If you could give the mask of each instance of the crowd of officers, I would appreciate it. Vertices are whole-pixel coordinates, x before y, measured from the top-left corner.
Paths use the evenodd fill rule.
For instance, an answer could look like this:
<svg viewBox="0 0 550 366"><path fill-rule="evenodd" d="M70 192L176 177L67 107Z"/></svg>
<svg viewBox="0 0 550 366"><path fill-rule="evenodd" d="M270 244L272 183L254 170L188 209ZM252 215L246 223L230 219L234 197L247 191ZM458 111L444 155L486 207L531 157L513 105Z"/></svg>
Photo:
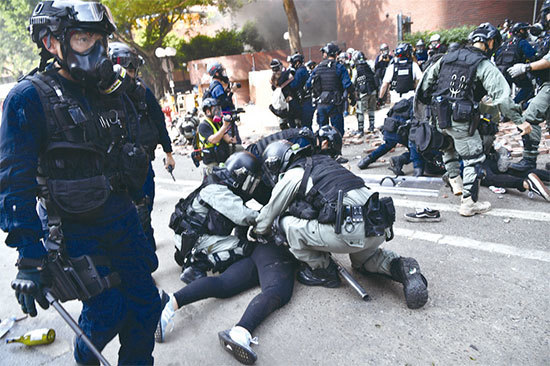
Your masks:
<svg viewBox="0 0 550 366"><path fill-rule="evenodd" d="M383 243L393 238L395 211L392 200L369 190L362 179L341 165L344 105L358 103L358 134L364 134L365 115L369 116L368 130L374 130L374 109L385 100L389 86L402 95L416 88L415 98L397 102L384 136L387 144L402 142L412 150L441 157L453 192L462 194L461 214L468 216L488 210L487 203L478 201L479 182L489 169L478 127L484 95L491 97L488 106L515 122L531 138L536 125L545 119L549 92L538 93L522 116L521 107L512 100L508 81L489 58L503 41L500 32L488 23L480 25L470 36L469 45L445 52L437 37L432 39L426 56L418 43L414 57L411 45L399 45L392 59L385 44L372 69L361 52L352 50L338 59L339 48L331 42L322 48L323 61L314 66L298 54L290 56L291 70L286 70L278 60L272 61L272 87L279 90L286 109L272 108L281 117L283 130L243 148L236 124L240 111L233 106L232 95L238 85L230 82L223 66L215 61L206 67L212 81L201 103L204 115L196 134L193 162L206 165L201 185L177 203L169 225L176 235L175 261L183 268L180 278L187 286L171 294L157 289L151 275L158 267L151 217L155 190L152 163L159 143L165 154L165 167L172 171L175 166L162 112L151 91L137 75L143 61L134 49L124 44L107 41L116 28L107 6L96 2L50 0L39 2L30 19L30 35L40 51L40 66L20 81L6 98L0 131L0 225L7 235L6 244L19 250L17 278L12 284L23 312L37 316L35 301L46 309L53 301L82 300L83 307L78 324L100 351L118 334L120 342L119 364L152 364L154 343L165 341L176 311L186 305L209 297L226 298L259 285L262 291L251 301L236 326L218 333L223 348L245 365L257 360L252 333L263 320L291 299L295 279L308 286L339 287L341 269L330 253L347 253L357 273L382 275L402 284L406 305L413 310L423 307L428 299L428 284L417 261L381 247ZM505 70L513 82L524 74L550 68L550 56L529 64L517 62ZM80 364L98 364L97 355L80 336L74 342L74 358ZM399 137L399 124L417 120L412 146ZM529 189L545 193L530 167L523 172ZM550 0L543 5L543 27L550 19ZM263 206L256 211L245 204L253 199ZM315 109L319 131L310 130ZM415 59L427 66L422 74ZM351 77L347 68L353 62Z"/></svg>

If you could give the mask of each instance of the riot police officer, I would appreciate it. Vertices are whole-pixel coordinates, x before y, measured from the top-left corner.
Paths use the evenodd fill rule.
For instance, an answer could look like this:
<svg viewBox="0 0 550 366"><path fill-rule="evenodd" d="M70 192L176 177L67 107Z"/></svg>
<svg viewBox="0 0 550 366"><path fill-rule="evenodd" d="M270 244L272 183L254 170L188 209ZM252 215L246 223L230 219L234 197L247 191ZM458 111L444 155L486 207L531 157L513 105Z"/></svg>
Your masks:
<svg viewBox="0 0 550 366"><path fill-rule="evenodd" d="M387 44L383 43L380 47L380 52L377 56L375 60L374 70L377 83L380 86L384 77L387 68L393 58L389 51L389 48Z"/></svg>
<svg viewBox="0 0 550 366"><path fill-rule="evenodd" d="M390 87L401 95L413 90L422 77L422 72L417 63L413 62L412 57L412 46L408 43L400 43L395 51L395 57L385 71L384 77L379 94L379 102L383 99L387 91Z"/></svg>
<svg viewBox="0 0 550 366"><path fill-rule="evenodd" d="M356 93L358 93L359 97L357 101L357 113L358 129L356 134L361 137L364 135L364 126L365 116L368 112L369 124L368 131L373 133L375 122L375 115L377 99L378 86L376 82L375 74L367 62L364 55L361 51L355 51L352 56L353 66L354 66L352 78Z"/></svg>
<svg viewBox="0 0 550 366"><path fill-rule="evenodd" d="M381 243L392 237L392 226L395 216L393 204L389 198L378 199L378 193L373 193L364 185L364 181L326 155L305 156L288 141L275 141L267 147L263 155L263 167L275 183L272 196L268 204L262 208L256 220L255 231L261 234L270 232L274 220L279 217L278 226L285 236L292 254L305 264L298 273L297 278L300 283L310 286L339 287L340 281L336 266L330 256L330 252L349 253L352 266L360 272L379 273L384 274L403 284L407 307L412 308L421 308L428 299L427 283L422 275L417 261L412 258L403 258L391 251L380 248ZM343 210L337 212L339 205ZM338 196L343 200L338 203Z"/></svg>
<svg viewBox="0 0 550 366"><path fill-rule="evenodd" d="M520 109L510 97L510 89L504 77L489 59L501 42L501 34L491 23L483 23L469 35L470 46L445 54L437 63L427 69L421 84L417 90L416 99L425 104L429 104L433 101L439 128L455 141L444 152L443 160L450 179L454 194L462 194L462 198L459 213L464 216L470 216L490 210L490 203L478 201L480 165L485 159L480 136L477 127L479 116L478 105L484 95L488 94L502 113L516 123L521 125L524 133L530 132L530 123L522 123ZM460 158L464 162L463 181L460 175Z"/></svg>
<svg viewBox="0 0 550 366"><path fill-rule="evenodd" d="M202 185L184 199L180 200L170 221L170 226L181 239L177 248L176 256L179 263L183 257L187 257L184 264L184 270L180 278L184 283L190 283L199 278L205 277L207 271L222 272L232 263L243 256L249 254L250 246L246 238L230 234L237 225L247 227L254 224L258 212L247 207L243 202L250 200L261 179L261 172L260 163L251 152L239 152L232 155L221 168L217 167L203 179Z"/></svg>
<svg viewBox="0 0 550 366"><path fill-rule="evenodd" d="M151 245L156 249L156 245L151 224L151 213L153 208L155 193L154 171L151 163L155 156L155 150L158 144L161 144L165 155L164 164L167 169L173 170L175 166L175 161L172 155L172 148L170 138L167 130L163 112L153 93L138 76L139 67L144 64L143 58L133 49L121 42L111 42L109 46L109 55L113 64L118 64L125 68L131 78L131 83L127 93L133 103L138 114L140 129L139 141L144 147L149 157L150 162L147 178L142 190L142 194L136 200L136 205L142 226Z"/></svg>
<svg viewBox="0 0 550 366"><path fill-rule="evenodd" d="M354 89L345 66L340 64L335 60L339 50L338 46L333 43L328 43L320 50L323 54L323 60L314 70L310 76L306 84L308 88L311 87L317 104L317 122L320 127L329 123L329 118L331 123L343 136L344 134L344 119L343 115L344 101L344 91L348 91L348 96L352 105L355 105Z"/></svg>
<svg viewBox="0 0 550 366"><path fill-rule="evenodd" d="M310 75L304 64L304 56L298 53L296 53L288 58L294 72L293 79L289 85L295 96L299 105L301 127L307 127L311 129L313 116L315 111L312 104L311 92L307 92L306 83ZM291 100L290 104L293 104ZM289 107L292 108L292 105Z"/></svg>
<svg viewBox="0 0 550 366"><path fill-rule="evenodd" d="M424 41L421 39L419 39L416 44L415 47L415 56L417 61L420 67L428 58L428 54Z"/></svg>
<svg viewBox="0 0 550 366"><path fill-rule="evenodd" d="M98 349L102 349L118 334L120 341L119 364L153 364L154 329L160 314L160 299L149 271L159 263L143 232L130 195L141 189L147 176L148 159L144 150L137 144L139 129L133 104L122 91L128 82L123 68L112 63L108 56L107 38L116 28L108 9L99 2L69 1L39 1L30 18L30 35L40 50L41 62L37 72L26 77L12 89L5 102L0 131L0 158L3 169L0 175L1 228L8 233L6 244L19 250L17 278L33 282L39 291L29 294L16 289L16 295L24 312L36 317L35 299L45 308L42 286L51 286L45 248L41 242L42 232L35 208L37 193L46 204L50 234L45 243L73 264L89 258L86 269L96 267L98 275L91 276L75 267L88 291L96 283L93 297L84 300L79 322L80 326ZM79 337L75 342L74 355L76 362L95 365L99 361ZM117 287L115 276L121 279ZM106 287L98 291L100 283ZM85 298L77 295L72 298Z"/></svg>

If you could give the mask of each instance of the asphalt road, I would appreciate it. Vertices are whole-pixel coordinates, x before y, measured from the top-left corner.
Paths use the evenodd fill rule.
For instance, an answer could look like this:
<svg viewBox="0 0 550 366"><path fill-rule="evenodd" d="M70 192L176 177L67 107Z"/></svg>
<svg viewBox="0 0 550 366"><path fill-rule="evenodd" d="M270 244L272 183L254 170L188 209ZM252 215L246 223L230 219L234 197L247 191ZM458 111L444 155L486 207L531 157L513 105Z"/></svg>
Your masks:
<svg viewBox="0 0 550 366"><path fill-rule="evenodd" d="M500 197L485 188L481 188L481 198L490 201L495 209L492 213L464 219L456 211L459 201L443 186L437 198L416 196L394 195L397 211L396 238L384 245L402 255L416 258L429 282L430 299L421 310L409 310L405 305L401 285L383 277L354 274L372 297L372 302L363 302L347 284L337 289L313 288L296 283L293 297L289 304L272 315L254 332L259 340L257 365L550 365L550 240L550 204L538 198L531 199L524 193L510 192ZM185 307L176 313L174 329L163 344L157 344L154 353L156 365L235 365L239 364L218 344L217 332L229 328L237 322L249 302L260 290L254 289L227 300L208 299ZM199 184L200 171L193 166L187 156L176 156L175 184L161 166L162 158L154 162L157 175L157 194L153 216L160 267L153 275L158 285L171 293L184 285L179 279L180 270L173 259L172 231L166 226L175 203ZM0 344L0 365L74 365L71 352L72 332L53 309L40 310L39 317L18 322L7 336L19 335L36 328L48 327L56 330L58 339L51 345L31 348L16 344ZM19 314L20 310L9 284L15 276L16 251L2 245L0 249L0 268L2 272L0 283L0 319ZM414 224L404 221L403 215L416 207L436 207L442 210L442 222ZM344 156L350 158L353 171L364 146L344 147ZM109 362L116 363L119 344L116 339L103 350ZM387 162L380 162L361 174L387 174ZM64 305L77 318L81 305L74 301ZM338 254L339 259L350 269L349 258ZM404 170L410 174L412 166ZM3 232L0 241L6 240Z"/></svg>

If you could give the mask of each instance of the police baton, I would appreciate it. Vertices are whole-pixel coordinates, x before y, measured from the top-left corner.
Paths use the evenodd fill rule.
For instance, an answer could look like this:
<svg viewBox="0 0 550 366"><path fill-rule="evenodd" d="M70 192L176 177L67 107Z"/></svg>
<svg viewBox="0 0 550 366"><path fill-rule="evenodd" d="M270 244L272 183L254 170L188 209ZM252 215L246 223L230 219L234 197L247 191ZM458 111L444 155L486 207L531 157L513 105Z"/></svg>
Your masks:
<svg viewBox="0 0 550 366"><path fill-rule="evenodd" d="M47 289L44 289L44 295L49 304L58 312L63 319L75 333L78 339L81 339L91 351L98 360L105 366L111 366L109 362L105 358L86 335L71 316L59 302L57 298ZM36 286L33 281L17 279L11 282L11 286L14 290L29 294L32 294L36 292Z"/></svg>
<svg viewBox="0 0 550 366"><path fill-rule="evenodd" d="M172 178L174 182L176 181L175 176L174 178L173 171L174 167L172 165L168 165L166 168L167 172L168 171ZM163 158L163 163L166 164L166 158Z"/></svg>
<svg viewBox="0 0 550 366"><path fill-rule="evenodd" d="M355 279L333 256L332 259L337 266L338 270L340 274L361 297L364 301L370 301L371 299L367 292L365 290Z"/></svg>

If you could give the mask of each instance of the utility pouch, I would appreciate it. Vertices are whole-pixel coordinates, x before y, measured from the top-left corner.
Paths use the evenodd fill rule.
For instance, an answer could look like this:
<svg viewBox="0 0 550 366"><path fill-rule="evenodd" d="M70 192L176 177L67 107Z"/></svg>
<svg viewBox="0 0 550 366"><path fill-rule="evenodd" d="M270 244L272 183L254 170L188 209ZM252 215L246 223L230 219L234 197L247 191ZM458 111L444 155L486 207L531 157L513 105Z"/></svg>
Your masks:
<svg viewBox="0 0 550 366"><path fill-rule="evenodd" d="M472 122L473 117L474 113L474 106L471 102L467 101L459 101L452 102L452 117L455 122L469 123Z"/></svg>
<svg viewBox="0 0 550 366"><path fill-rule="evenodd" d="M377 192L374 192L363 207L363 213L365 228L365 236L367 237L380 236L385 235L385 230L391 227L395 221L395 209L393 204L393 200L389 197L385 197L380 200Z"/></svg>
<svg viewBox="0 0 550 366"><path fill-rule="evenodd" d="M469 136L473 136L478 128L480 124L480 114L477 108L474 108L469 126L468 133Z"/></svg>
<svg viewBox="0 0 550 366"><path fill-rule="evenodd" d="M451 118L452 114L452 110L451 105L447 99L441 97L437 97L434 101L434 107L435 113L437 117L439 129L444 129L452 127L452 120Z"/></svg>
<svg viewBox="0 0 550 366"><path fill-rule="evenodd" d="M122 147L120 162L120 167L123 177L124 183L129 190L136 191L141 190L148 174L149 166L149 159L146 152L141 146L131 143L125 143Z"/></svg>
<svg viewBox="0 0 550 366"><path fill-rule="evenodd" d="M100 175L89 178L73 180L63 180L47 179L47 185L50 196L57 207L60 217L69 217L72 219L85 219L95 217L100 208L108 199L111 190L109 181L104 175Z"/></svg>

